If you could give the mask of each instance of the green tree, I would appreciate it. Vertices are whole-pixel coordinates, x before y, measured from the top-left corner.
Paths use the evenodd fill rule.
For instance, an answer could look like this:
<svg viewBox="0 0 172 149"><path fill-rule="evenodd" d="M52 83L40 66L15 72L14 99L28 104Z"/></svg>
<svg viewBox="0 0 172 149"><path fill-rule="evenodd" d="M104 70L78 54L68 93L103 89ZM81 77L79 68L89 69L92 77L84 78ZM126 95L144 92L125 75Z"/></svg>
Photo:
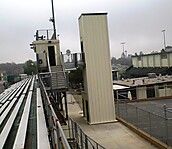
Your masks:
<svg viewBox="0 0 172 149"><path fill-rule="evenodd" d="M24 68L24 73L28 75L36 74L37 72L37 70L36 63L31 60L27 60L29 61L26 61L23 68Z"/></svg>

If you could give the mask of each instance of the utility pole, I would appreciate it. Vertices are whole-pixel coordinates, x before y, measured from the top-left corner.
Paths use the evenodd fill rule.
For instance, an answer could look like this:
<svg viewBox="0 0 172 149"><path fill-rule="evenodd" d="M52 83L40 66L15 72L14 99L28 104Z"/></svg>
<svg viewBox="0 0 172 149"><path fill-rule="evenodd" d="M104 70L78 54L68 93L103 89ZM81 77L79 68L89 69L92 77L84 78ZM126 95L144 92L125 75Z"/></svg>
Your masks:
<svg viewBox="0 0 172 149"><path fill-rule="evenodd" d="M53 36L55 40L56 38L56 29L55 22L54 9L54 5L53 0L51 0L52 10L52 18L50 18L50 20L53 24L54 35Z"/></svg>
<svg viewBox="0 0 172 149"><path fill-rule="evenodd" d="M164 43L164 51L166 49L166 45L165 32L167 30L164 29L163 31L162 29Z"/></svg>
<svg viewBox="0 0 172 149"><path fill-rule="evenodd" d="M125 47L125 42L123 42L121 43L123 48L123 52L122 55L124 56L123 59L123 65L125 65L125 57L126 59L125 54L125 49L124 45Z"/></svg>
<svg viewBox="0 0 172 149"><path fill-rule="evenodd" d="M119 44L122 44L123 49L123 53L122 54L124 57L125 59L125 49L124 45L125 47L125 42L123 42Z"/></svg>

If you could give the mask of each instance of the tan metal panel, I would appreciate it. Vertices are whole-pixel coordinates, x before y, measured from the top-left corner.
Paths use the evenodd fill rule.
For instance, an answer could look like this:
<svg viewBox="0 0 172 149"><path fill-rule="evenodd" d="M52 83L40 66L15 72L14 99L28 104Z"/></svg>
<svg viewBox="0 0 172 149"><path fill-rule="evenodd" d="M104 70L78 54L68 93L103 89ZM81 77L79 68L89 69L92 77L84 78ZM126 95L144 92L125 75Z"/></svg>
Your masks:
<svg viewBox="0 0 172 149"><path fill-rule="evenodd" d="M172 65L172 53L167 54L170 56L168 56L169 60L169 67L171 67Z"/></svg>
<svg viewBox="0 0 172 149"><path fill-rule="evenodd" d="M88 97L89 115L90 120L89 121L90 124L99 123L110 122L115 120L115 111L112 88L112 81L110 61L109 39L108 35L107 14L86 14L88 15L83 15L79 18L80 34L81 42L83 42L83 50L85 54L85 59L86 67L84 72L83 70L84 77L85 91Z"/></svg>
<svg viewBox="0 0 172 149"><path fill-rule="evenodd" d="M148 58L148 67L154 67L154 62L153 55L149 55Z"/></svg>
<svg viewBox="0 0 172 149"><path fill-rule="evenodd" d="M138 67L138 57L132 57L132 61L133 67L139 68Z"/></svg>
<svg viewBox="0 0 172 149"><path fill-rule="evenodd" d="M154 55L155 63L155 67L161 67L161 56L159 54L155 54L157 55Z"/></svg>
<svg viewBox="0 0 172 149"><path fill-rule="evenodd" d="M147 61L148 63L147 56L144 56L142 57L143 59L143 67L148 67L148 64Z"/></svg>

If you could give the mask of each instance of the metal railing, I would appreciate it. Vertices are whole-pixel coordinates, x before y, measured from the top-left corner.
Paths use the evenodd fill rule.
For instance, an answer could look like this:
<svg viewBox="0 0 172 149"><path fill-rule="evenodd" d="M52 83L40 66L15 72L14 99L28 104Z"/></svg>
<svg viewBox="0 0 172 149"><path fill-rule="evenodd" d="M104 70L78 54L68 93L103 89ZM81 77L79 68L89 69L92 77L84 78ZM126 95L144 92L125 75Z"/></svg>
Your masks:
<svg viewBox="0 0 172 149"><path fill-rule="evenodd" d="M63 53L62 58L65 68L66 69L75 69L79 67L80 66L84 66L85 62L84 53L75 53L71 54L68 54L70 55L64 54Z"/></svg>
<svg viewBox="0 0 172 149"><path fill-rule="evenodd" d="M63 59L63 57L64 56L60 55L60 60L63 72L64 73L65 79L67 83L67 89L69 87L68 82L68 72L65 71L65 67ZM62 54L62 53L61 52L61 54Z"/></svg>
<svg viewBox="0 0 172 149"><path fill-rule="evenodd" d="M72 149L105 149L104 147L96 142L84 133L82 129L80 127L73 119L69 118L68 120L69 140L68 138L69 142L69 143Z"/></svg>
<svg viewBox="0 0 172 149"><path fill-rule="evenodd" d="M64 85L67 89L68 85L67 81L68 83L67 77L65 77L67 74L67 72L59 71L57 72L51 72L39 73L39 75L42 80L45 87L50 87L52 89L54 87L59 88L62 86L59 84L59 80L63 79L61 77L61 72L64 76L65 74L64 79Z"/></svg>
<svg viewBox="0 0 172 149"><path fill-rule="evenodd" d="M169 120L172 120L172 117L170 117L172 114L172 108L170 108L165 105L164 104L164 108L165 118Z"/></svg>
<svg viewBox="0 0 172 149"><path fill-rule="evenodd" d="M42 96L44 107L46 117L46 121L48 126L49 136L51 141L51 145L53 149L71 149L71 148L67 140L60 123L58 120L58 119L51 104L50 100L48 96L43 83L41 79L39 79L40 83L41 94Z"/></svg>
<svg viewBox="0 0 172 149"><path fill-rule="evenodd" d="M38 30L36 31L36 35L35 36L36 40L50 40L54 39L54 30L52 29L47 29L43 30Z"/></svg>
<svg viewBox="0 0 172 149"><path fill-rule="evenodd" d="M168 108L164 106L164 111L162 114L164 115L160 115L154 112L150 112L136 106L132 105L132 103L128 103L123 101L117 100L116 103L116 113L117 117L122 119L126 121L127 123L131 124L137 128L145 132L151 136L161 141L169 146L172 146L172 112L171 110L172 108Z"/></svg>
<svg viewBox="0 0 172 149"><path fill-rule="evenodd" d="M46 117L47 127L48 125L49 136L51 141L51 145L53 149L57 149L55 148L62 149L71 149L69 148L76 149L105 149L105 148L86 135L80 127L75 121L70 118L68 120L68 127L67 131L69 138L67 139L66 135L65 135L60 123L51 104L50 100L45 89L45 87L41 79L41 78L39 79L40 83L41 95L42 95L43 103Z"/></svg>

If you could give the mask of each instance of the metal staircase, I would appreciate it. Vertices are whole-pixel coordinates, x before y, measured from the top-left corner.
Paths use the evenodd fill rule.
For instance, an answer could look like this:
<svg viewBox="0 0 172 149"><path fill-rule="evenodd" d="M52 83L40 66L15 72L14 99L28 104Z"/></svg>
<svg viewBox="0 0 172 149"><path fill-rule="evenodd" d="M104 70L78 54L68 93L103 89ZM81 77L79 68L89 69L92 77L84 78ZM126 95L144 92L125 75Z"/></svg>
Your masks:
<svg viewBox="0 0 172 149"><path fill-rule="evenodd" d="M58 65L56 66L51 66L51 85L52 89L67 89L67 81L65 72L63 70L62 65Z"/></svg>

